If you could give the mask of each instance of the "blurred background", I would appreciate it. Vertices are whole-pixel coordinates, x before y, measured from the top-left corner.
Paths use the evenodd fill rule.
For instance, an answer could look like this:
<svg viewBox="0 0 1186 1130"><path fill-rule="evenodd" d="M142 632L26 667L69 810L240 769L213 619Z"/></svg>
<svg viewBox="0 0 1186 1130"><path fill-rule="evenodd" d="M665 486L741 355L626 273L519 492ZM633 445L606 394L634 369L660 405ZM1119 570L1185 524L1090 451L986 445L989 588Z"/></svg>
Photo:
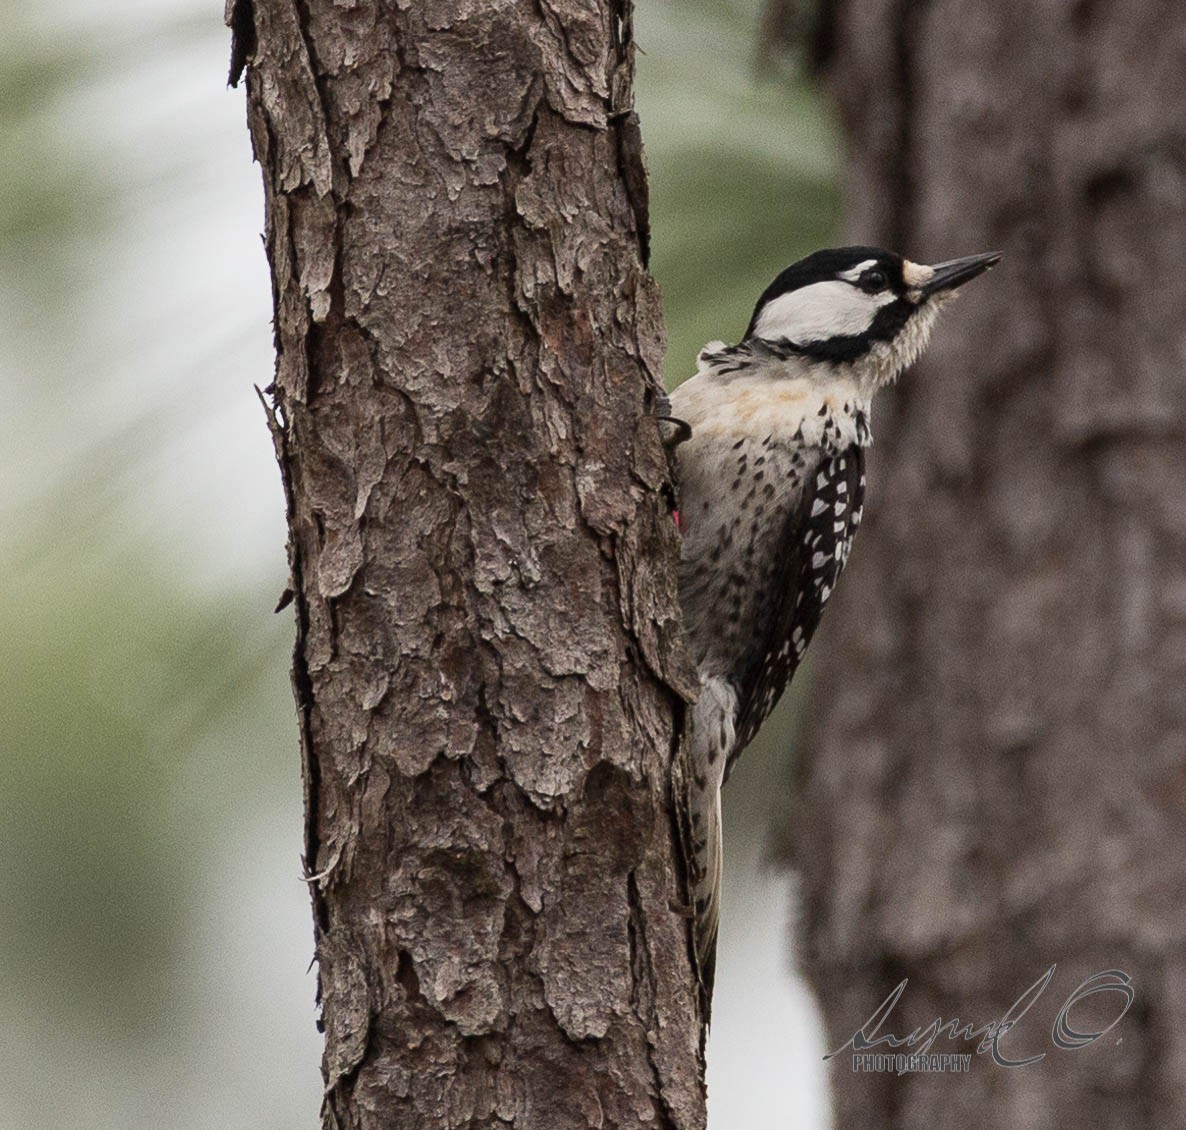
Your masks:
<svg viewBox="0 0 1186 1130"><path fill-rule="evenodd" d="M258 1129L317 1125L320 1094L308 900L300 876L301 804L296 724L287 678L292 616L271 611L286 582L282 493L254 386L271 380L270 285L261 241L262 193L244 125L244 94L224 88L229 45L220 5L189 0L8 3L0 46L0 359L3 534L0 555L0 1128ZM759 0L652 0L637 11L638 100L651 174L654 262L669 325L668 382L687 377L705 340L740 336L756 296L787 262L834 239L838 214L839 137L827 105L792 61L759 68ZM727 799L728 871L709 1075L714 1126L828 1127L820 1029L810 997L791 971L786 934L795 892L767 859L768 828L788 781L795 703L786 700L732 781Z"/></svg>

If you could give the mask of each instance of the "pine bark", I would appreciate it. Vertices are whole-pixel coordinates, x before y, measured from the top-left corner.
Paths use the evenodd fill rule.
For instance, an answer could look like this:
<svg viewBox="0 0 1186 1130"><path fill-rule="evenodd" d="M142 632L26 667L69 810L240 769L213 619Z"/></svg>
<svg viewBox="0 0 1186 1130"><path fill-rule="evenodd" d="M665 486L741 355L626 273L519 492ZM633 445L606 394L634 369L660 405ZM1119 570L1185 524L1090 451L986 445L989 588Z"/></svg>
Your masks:
<svg viewBox="0 0 1186 1130"><path fill-rule="evenodd" d="M1156 0L1112 2L850 0L829 4L815 38L848 135L847 230L854 241L883 243L922 261L996 248L1007 253L1001 268L971 286L941 321L928 355L878 407L865 523L818 640L790 839L803 886L801 962L824 1010L830 1050L841 1045L904 977L910 983L886 1030L902 1036L937 1017L986 1022L997 1018L1054 962L1056 977L1008 1042L1014 1052L1047 1052L1041 1063L1007 1070L977 1056L969 1076L854 1075L845 1055L831 1064L839 1127L1113 1127L1125 1130L1186 1125L1186 563L1186 270L1186 34L1179 10ZM1057 1008L1083 978L1109 968L1132 975L1137 1002L1108 1038L1077 1052L1057 1049L1049 1036ZM1073 1013L1083 1029L1117 1014L1124 1003L1115 995ZM974 1051L940 1040L934 1051Z"/></svg>
<svg viewBox="0 0 1186 1130"><path fill-rule="evenodd" d="M250 136L264 177L277 349L272 426L289 501L291 579L298 624L293 678L302 732L309 874L324 1032L325 1128L360 1128L704 1126L699 1024L668 783L680 702L693 686L680 632L667 464L654 421L664 340L657 291L645 267L645 177L632 101L630 5L602 0L409 3L238 0L227 13L236 35L232 74L247 63Z"/></svg>

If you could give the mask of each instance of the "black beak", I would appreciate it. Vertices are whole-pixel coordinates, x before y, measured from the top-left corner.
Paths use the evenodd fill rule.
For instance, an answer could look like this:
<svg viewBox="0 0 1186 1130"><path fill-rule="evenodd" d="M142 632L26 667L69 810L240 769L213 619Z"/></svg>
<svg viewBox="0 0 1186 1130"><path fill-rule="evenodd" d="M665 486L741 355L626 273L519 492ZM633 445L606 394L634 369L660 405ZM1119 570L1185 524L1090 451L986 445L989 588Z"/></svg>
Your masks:
<svg viewBox="0 0 1186 1130"><path fill-rule="evenodd" d="M933 265L934 274L921 288L924 296L929 297L939 292L953 290L998 263L1003 255L998 252L990 252L951 260Z"/></svg>

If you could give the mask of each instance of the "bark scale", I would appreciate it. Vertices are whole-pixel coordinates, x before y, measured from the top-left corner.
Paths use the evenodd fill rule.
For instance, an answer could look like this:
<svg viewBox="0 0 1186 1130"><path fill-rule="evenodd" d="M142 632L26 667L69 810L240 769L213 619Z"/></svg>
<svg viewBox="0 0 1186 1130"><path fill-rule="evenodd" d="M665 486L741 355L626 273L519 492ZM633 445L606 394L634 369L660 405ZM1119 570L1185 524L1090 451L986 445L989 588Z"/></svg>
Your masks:
<svg viewBox="0 0 1186 1130"><path fill-rule="evenodd" d="M323 1125L334 1128L704 1126L700 1030L669 793L678 704L694 687L679 628L667 467L654 419L664 341L657 291L645 267L645 177L632 101L630 5L606 0L386 3L375 0L237 0L227 14L236 35L231 74L247 62L249 127L264 178L277 345L273 430L288 495L292 584L299 626L293 675L302 730L309 872L325 1041Z"/></svg>
<svg viewBox="0 0 1186 1130"><path fill-rule="evenodd" d="M1180 12L1155 0L1111 2L850 0L828 4L815 36L849 136L848 235L925 260L990 249L1005 250L1005 262L946 313L927 356L890 397L875 421L865 522L818 641L790 838L804 888L802 964L821 1001L832 1048L842 1044L903 977L910 984L884 1031L902 1035L939 1017L984 1023L998 1017L1054 961L1056 978L1006 1044L1016 1053L1047 1052L1042 1063L1006 1070L978 1057L969 1076L859 1075L842 1059L832 1066L838 1126L1111 1127L1133 1130L1186 1124L1186 591L1186 120L1186 37ZM1056 1049L1049 1033L1060 1004L1082 979L1105 968L1131 974L1136 1005L1106 1039L1078 1052ZM1097 1028L1122 1009L1120 996L1106 993L1072 1013L1080 1029ZM973 1051L940 1040L934 1051Z"/></svg>

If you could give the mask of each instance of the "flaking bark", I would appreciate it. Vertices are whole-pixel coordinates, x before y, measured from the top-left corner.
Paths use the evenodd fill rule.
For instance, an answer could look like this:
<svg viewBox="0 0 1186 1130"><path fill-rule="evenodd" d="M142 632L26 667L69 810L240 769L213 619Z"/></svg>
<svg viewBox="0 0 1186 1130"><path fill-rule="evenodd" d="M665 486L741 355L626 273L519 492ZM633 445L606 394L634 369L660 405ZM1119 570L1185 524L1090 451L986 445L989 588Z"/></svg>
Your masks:
<svg viewBox="0 0 1186 1130"><path fill-rule="evenodd" d="M1054 961L1057 978L1010 1042L1015 1052L1047 1052L1044 1062L1007 1071L979 1057L968 1076L854 1075L845 1056L831 1066L839 1127L1112 1127L1125 1130L1186 1125L1186 769L1186 380L1186 336L1186 43L1180 11L1152 0L1094 3L851 0L826 5L828 20L817 36L850 140L848 234L924 260L1002 248L1003 266L969 288L941 323L925 361L907 375L875 421L865 523L817 644L796 810L787 819L804 891L802 963L820 999L832 1048L840 1046L903 977L910 985L886 1030L902 1036L938 1017L985 1023L998 1017ZM1088 1049L1060 1052L1049 1039L1060 1003L1086 975L1117 968L1134 977L1138 1003L1106 1040ZM1094 1019L1106 1021L1123 1002L1101 999ZM1092 1027L1090 1005L1075 1014L1082 1030ZM941 1040L937 1051L973 1051Z"/></svg>
<svg viewBox="0 0 1186 1130"><path fill-rule="evenodd" d="M678 704L694 689L677 612L668 471L653 417L664 342L657 292L645 268L645 177L634 116L629 5L604 2L333 3L320 0L237 0L227 12L236 35L231 75L247 63L250 136L264 175L277 345L273 430L288 495L292 581L298 628L293 677L302 728L309 874L325 1039L326 1128L704 1126L699 1027L668 786Z"/></svg>

